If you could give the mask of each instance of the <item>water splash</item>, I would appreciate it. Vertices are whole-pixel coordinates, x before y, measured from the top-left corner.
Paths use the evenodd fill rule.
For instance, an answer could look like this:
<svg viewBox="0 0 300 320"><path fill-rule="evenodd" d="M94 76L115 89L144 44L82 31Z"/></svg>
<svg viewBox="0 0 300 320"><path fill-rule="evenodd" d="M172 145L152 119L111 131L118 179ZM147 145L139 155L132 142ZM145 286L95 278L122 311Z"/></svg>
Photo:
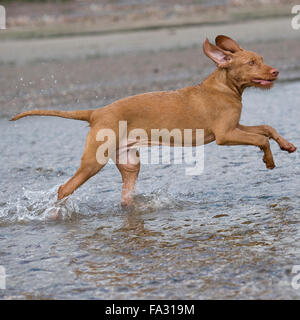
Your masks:
<svg viewBox="0 0 300 320"><path fill-rule="evenodd" d="M22 194L18 198L9 200L5 205L3 209L0 209L0 223L18 223L34 221L38 221L65 220L69 220L78 214L79 210L77 204L70 198L59 201L56 200L57 194L57 185L49 190L35 191L24 189Z"/></svg>

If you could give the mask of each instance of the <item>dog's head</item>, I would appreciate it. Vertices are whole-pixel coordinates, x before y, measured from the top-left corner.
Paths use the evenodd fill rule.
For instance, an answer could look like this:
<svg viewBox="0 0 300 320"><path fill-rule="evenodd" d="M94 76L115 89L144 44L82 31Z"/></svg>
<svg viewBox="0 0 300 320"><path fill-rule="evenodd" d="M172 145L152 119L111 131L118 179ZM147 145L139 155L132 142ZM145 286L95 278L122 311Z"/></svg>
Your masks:
<svg viewBox="0 0 300 320"><path fill-rule="evenodd" d="M279 70L265 64L262 57L256 53L242 49L235 41L228 37L223 35L218 35L215 40L216 45L211 44L207 38L203 45L203 50L206 55L215 62L218 68L225 68L230 78L241 87L247 87L252 86L262 88L272 88L274 81L278 78Z"/></svg>

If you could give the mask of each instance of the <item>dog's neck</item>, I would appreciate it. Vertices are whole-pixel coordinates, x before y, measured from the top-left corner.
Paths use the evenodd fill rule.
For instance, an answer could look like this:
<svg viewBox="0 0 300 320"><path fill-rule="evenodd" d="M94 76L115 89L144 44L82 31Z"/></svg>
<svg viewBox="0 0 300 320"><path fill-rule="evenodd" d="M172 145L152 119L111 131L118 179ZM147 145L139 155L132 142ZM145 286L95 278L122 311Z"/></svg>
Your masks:
<svg viewBox="0 0 300 320"><path fill-rule="evenodd" d="M238 84L235 80L228 76L227 70L226 69L218 68L207 78L202 82L203 84L215 89L215 90L234 95L240 102L242 99L242 95L245 88L245 87Z"/></svg>

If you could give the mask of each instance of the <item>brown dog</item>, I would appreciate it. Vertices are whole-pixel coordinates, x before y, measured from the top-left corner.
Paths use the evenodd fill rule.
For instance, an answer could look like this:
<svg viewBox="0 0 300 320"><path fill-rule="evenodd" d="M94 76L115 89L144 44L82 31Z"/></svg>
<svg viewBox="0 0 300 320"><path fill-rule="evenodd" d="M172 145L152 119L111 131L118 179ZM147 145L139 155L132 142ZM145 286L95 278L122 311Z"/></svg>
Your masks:
<svg viewBox="0 0 300 320"><path fill-rule="evenodd" d="M263 161L268 169L273 169L275 166L269 142L270 138L274 139L283 151L294 152L297 148L278 134L276 130L267 125L253 126L246 126L239 124L242 107L241 99L244 89L248 87L271 88L279 73L276 69L264 64L262 57L255 53L242 49L235 41L228 37L221 35L216 38L216 46L212 44L206 39L203 46L204 53L217 64L217 69L199 85L188 87L174 91L152 92L124 98L97 110L75 111L58 111L36 110L21 113L11 120L16 120L29 115L57 116L61 117L88 121L91 128L87 138L86 144L80 167L72 178L59 188L58 193L59 200L71 194L82 184L102 169L112 155L107 151L104 161L97 161L97 150L105 142L97 140L97 133L103 129L112 129L116 134L117 138L115 162L122 176L123 183L122 198L122 204L130 204L140 168L140 162L130 161L123 165L119 160L120 141L125 133L119 130L119 121L127 121L127 132L139 128L144 129L150 138L151 128L172 130L177 128L183 133L186 128L193 130L192 141L191 145L196 145L196 138L194 133L197 128L204 129L204 144L210 143L215 140L218 145L253 145L259 147L264 153ZM138 139L125 146L132 148L145 144L159 144L162 140L142 142ZM174 141L171 145L177 144Z"/></svg>

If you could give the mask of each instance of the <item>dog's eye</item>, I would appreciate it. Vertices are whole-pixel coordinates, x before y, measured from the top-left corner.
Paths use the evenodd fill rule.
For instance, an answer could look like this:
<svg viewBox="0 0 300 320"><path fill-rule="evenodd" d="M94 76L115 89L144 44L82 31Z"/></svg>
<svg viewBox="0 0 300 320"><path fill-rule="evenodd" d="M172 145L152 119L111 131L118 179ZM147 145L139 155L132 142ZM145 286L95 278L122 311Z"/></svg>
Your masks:
<svg viewBox="0 0 300 320"><path fill-rule="evenodd" d="M252 59L248 64L251 66L253 66L255 63L254 59L253 61Z"/></svg>

